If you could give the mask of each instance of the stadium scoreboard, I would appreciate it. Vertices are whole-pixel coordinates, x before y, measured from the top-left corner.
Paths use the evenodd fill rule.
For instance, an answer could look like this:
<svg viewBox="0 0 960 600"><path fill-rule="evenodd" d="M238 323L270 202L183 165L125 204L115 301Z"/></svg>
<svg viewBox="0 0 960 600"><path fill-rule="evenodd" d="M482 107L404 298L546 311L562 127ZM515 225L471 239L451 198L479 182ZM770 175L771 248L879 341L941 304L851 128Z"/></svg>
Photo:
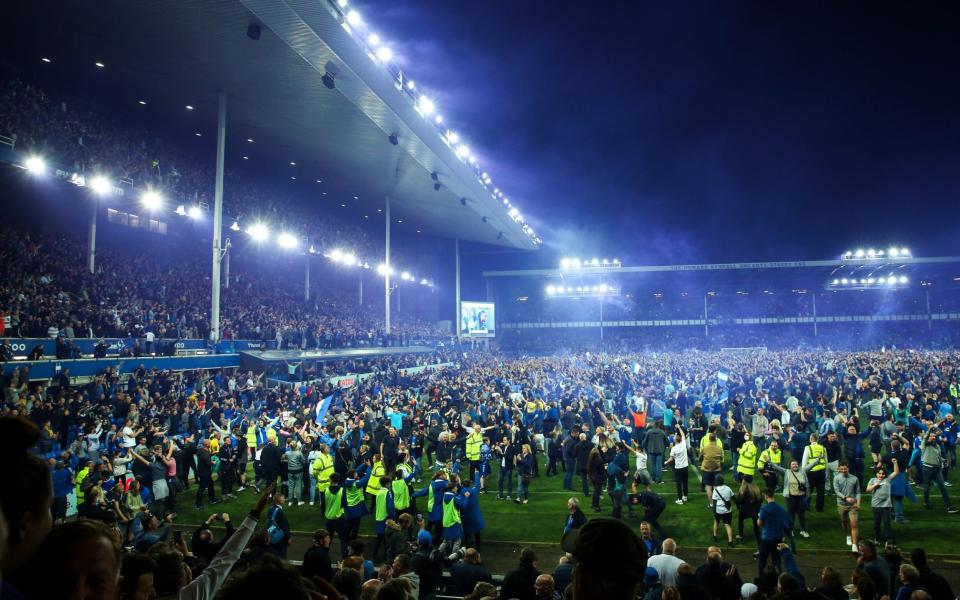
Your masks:
<svg viewBox="0 0 960 600"><path fill-rule="evenodd" d="M459 333L461 337L484 338L495 338L495 303L488 302L461 301Z"/></svg>

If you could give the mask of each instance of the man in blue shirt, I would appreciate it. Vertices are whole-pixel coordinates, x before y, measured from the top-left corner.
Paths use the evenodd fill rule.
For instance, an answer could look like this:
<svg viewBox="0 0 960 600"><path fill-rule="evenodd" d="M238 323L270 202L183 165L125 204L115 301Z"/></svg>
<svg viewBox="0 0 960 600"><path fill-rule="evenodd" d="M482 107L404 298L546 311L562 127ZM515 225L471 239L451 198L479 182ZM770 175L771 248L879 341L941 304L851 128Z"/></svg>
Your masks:
<svg viewBox="0 0 960 600"><path fill-rule="evenodd" d="M772 557L775 566L780 569L780 551L777 546L782 540L785 531L791 530L790 519L785 509L775 502L775 491L768 487L764 492L765 504L761 507L757 521L758 525L761 529L761 538L759 550L758 567L760 576L762 576L768 558Z"/></svg>
<svg viewBox="0 0 960 600"><path fill-rule="evenodd" d="M49 461L52 471L51 475L53 491L53 502L51 508L51 515L55 523L61 523L66 517L68 503L67 496L73 491L75 483L73 474L69 467L62 461L57 461L51 458Z"/></svg>

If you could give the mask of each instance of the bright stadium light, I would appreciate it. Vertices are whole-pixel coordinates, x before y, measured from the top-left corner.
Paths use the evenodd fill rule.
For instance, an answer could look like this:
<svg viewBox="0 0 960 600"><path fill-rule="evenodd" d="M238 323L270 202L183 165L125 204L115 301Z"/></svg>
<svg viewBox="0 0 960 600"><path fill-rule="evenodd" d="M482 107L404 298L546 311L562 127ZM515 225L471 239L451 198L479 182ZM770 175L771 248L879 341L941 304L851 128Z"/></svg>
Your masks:
<svg viewBox="0 0 960 600"><path fill-rule="evenodd" d="M358 11L354 10L350 10L346 16L346 20L349 25L356 27L362 23L362 19Z"/></svg>
<svg viewBox="0 0 960 600"><path fill-rule="evenodd" d="M834 285L838 285L840 284L840 280L838 279L834 279L832 284Z"/></svg>
<svg viewBox="0 0 960 600"><path fill-rule="evenodd" d="M163 198L157 191L149 190L142 195L141 200L144 207L151 211L157 210L161 208L163 204Z"/></svg>
<svg viewBox="0 0 960 600"><path fill-rule="evenodd" d="M908 283L908 278L905 276L900 276L899 278L899 282L900 284L904 284Z"/></svg>
<svg viewBox="0 0 960 600"><path fill-rule="evenodd" d="M875 279L871 277L872 278L868 278L867 281L868 284L873 284L875 281Z"/></svg>
<svg viewBox="0 0 960 600"><path fill-rule="evenodd" d="M846 278L844 278L840 280L840 283L843 285L847 285L849 282L850 281Z"/></svg>
<svg viewBox="0 0 960 600"><path fill-rule="evenodd" d="M598 266L600 263L599 259L595 258L593 258L591 262L592 265L594 266Z"/></svg>
<svg viewBox="0 0 960 600"><path fill-rule="evenodd" d="M418 99L418 107L421 113L428 116L432 114L435 110L435 104L428 96L422 95ZM457 134L450 134L448 138L453 139L451 138Z"/></svg>
<svg viewBox="0 0 960 600"><path fill-rule="evenodd" d="M448 131L447 136L447 140L449 144L454 145L459 142L459 136L456 132L452 131Z"/></svg>
<svg viewBox="0 0 960 600"><path fill-rule="evenodd" d="M571 264L571 262L569 258L565 258L561 259L560 264L561 268L565 269L570 268Z"/></svg>
<svg viewBox="0 0 960 600"><path fill-rule="evenodd" d="M112 191L113 187L110 181L106 178L102 176L96 176L90 180L89 186L97 195L104 195L109 193Z"/></svg>
<svg viewBox="0 0 960 600"><path fill-rule="evenodd" d="M580 268L581 264L581 262L579 258L572 258L571 263L572 267L576 269Z"/></svg>
<svg viewBox="0 0 960 600"><path fill-rule="evenodd" d="M240 226L238 222L239 221L234 220L230 227L231 231L240 231Z"/></svg>
<svg viewBox="0 0 960 600"><path fill-rule="evenodd" d="M403 273L402 271L401 277L404 281L408 281L412 278L409 272L404 271Z"/></svg>
<svg viewBox="0 0 960 600"><path fill-rule="evenodd" d="M546 291L547 295L554 295L556 292L556 287L553 285L549 285L546 287Z"/></svg>
<svg viewBox="0 0 960 600"><path fill-rule="evenodd" d="M344 253L339 249L334 249L330 252L329 257L333 262L340 262L342 259Z"/></svg>
<svg viewBox="0 0 960 600"><path fill-rule="evenodd" d="M356 258L354 254L350 252L346 252L342 254L341 259L342 264L349 266L354 266L356 263Z"/></svg>
<svg viewBox="0 0 960 600"><path fill-rule="evenodd" d="M257 223L248 228L247 232L255 241L260 242L265 241L269 236L269 229L264 223Z"/></svg>
<svg viewBox="0 0 960 600"><path fill-rule="evenodd" d="M379 45L381 41L380 37L375 33L373 33L369 35L368 40L368 44L375 47Z"/></svg>
<svg viewBox="0 0 960 600"><path fill-rule="evenodd" d="M25 161L25 165L27 171L35 175L41 175L45 174L47 167L46 163L43 158L36 156L31 156Z"/></svg>
<svg viewBox="0 0 960 600"><path fill-rule="evenodd" d="M908 257L911 255L909 249L905 247L904 247L900 249L900 252L901 256Z"/></svg>
<svg viewBox="0 0 960 600"><path fill-rule="evenodd" d="M455 151L456 154L460 159L470 156L470 149L468 145L462 144L457 147Z"/></svg>
<svg viewBox="0 0 960 600"><path fill-rule="evenodd" d="M603 294L607 293L609 289L608 285L604 283L599 286L599 292Z"/></svg>
<svg viewBox="0 0 960 600"><path fill-rule="evenodd" d="M899 254L899 248L893 247L891 247L888 251L888 255L892 257L897 257Z"/></svg>
<svg viewBox="0 0 960 600"><path fill-rule="evenodd" d="M863 249L857 249L855 253L856 258L860 258L864 257L865 253Z"/></svg>
<svg viewBox="0 0 960 600"><path fill-rule="evenodd" d="M293 249L297 247L298 243L296 236L287 232L283 232L279 234L277 241L280 247L287 249Z"/></svg>
<svg viewBox="0 0 960 600"><path fill-rule="evenodd" d="M378 59L382 62L389 62L393 58L393 54L391 49L387 46L383 46L376 50L376 55Z"/></svg>
<svg viewBox="0 0 960 600"><path fill-rule="evenodd" d="M198 219L202 217L202 211L200 207L195 205L188 208L188 215L193 219Z"/></svg>

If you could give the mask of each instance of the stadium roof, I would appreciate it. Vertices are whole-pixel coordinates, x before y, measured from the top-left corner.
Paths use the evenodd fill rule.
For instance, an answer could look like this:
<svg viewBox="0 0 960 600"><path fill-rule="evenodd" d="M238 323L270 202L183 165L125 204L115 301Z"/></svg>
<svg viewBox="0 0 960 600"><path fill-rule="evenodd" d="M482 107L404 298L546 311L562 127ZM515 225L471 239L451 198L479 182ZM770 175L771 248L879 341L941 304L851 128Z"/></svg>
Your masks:
<svg viewBox="0 0 960 600"><path fill-rule="evenodd" d="M352 36L336 0L164 0L150 1L104 0L94 3L77 0L36 0L9 7L15 14L11 21L36 30L30 42L38 52L58 52L61 61L100 61L131 90L150 96L150 103L181 111L189 103L215 127L218 90L228 92L227 125L228 170L237 145L254 138L259 153L278 157L277 169L291 161L316 164L327 178L349 182L358 203L374 212L389 194L396 229L525 249L538 248L534 234L492 192L472 165L461 159L440 134L434 120L421 114L405 87ZM335 75L335 89L328 89L321 80L325 71ZM259 41L247 36L250 24L261 25ZM396 133L397 146L387 138Z"/></svg>

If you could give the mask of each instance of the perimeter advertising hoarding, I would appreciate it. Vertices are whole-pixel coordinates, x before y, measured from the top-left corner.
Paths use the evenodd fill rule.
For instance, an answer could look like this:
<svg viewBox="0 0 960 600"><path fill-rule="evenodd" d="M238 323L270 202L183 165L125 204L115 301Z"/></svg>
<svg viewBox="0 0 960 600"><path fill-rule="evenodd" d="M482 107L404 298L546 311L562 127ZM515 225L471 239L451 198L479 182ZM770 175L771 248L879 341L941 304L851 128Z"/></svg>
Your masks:
<svg viewBox="0 0 960 600"><path fill-rule="evenodd" d="M495 337L495 304L491 302L483 302L461 301L460 322L460 332L461 337L490 338Z"/></svg>

